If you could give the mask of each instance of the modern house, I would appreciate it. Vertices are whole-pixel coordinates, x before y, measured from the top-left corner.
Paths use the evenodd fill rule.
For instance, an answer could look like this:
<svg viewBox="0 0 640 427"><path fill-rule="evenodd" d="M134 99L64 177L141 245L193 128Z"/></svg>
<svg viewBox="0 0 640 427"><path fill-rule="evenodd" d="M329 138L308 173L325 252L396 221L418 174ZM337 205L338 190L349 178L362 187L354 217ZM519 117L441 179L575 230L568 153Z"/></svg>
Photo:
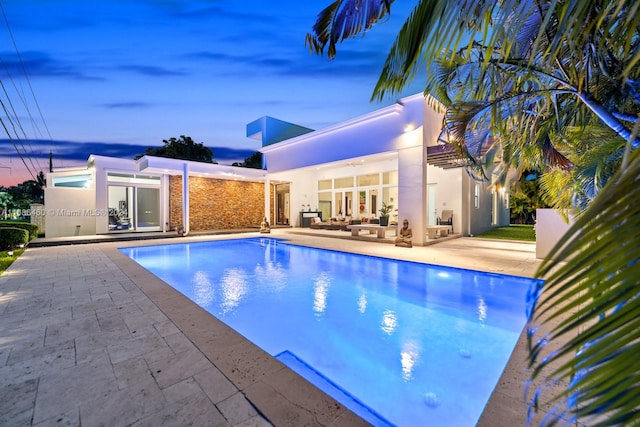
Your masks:
<svg viewBox="0 0 640 427"><path fill-rule="evenodd" d="M431 108L422 93L399 100L392 105L324 129L313 130L266 116L247 125L247 136L261 140L264 165L263 170L145 156L135 161L91 155L86 168L58 171L49 174L45 198L46 236L144 231L163 231L183 227L186 231L242 228L259 225L265 215L271 223L301 227L308 216L368 218L376 218L383 203L393 205L394 219L408 219L414 232L414 245L424 244L427 233L415 233L435 223L443 210L453 210L453 230L464 235L477 234L490 228L509 224L509 208L508 193L491 191L489 183L474 181L439 139L443 116Z"/></svg>
<svg viewBox="0 0 640 427"><path fill-rule="evenodd" d="M173 229L196 230L233 229L248 227L260 223L264 215L265 183L266 172L262 170L147 156L134 160L91 155L86 167L61 170L48 174L45 195L46 228L45 235L49 237L102 234L106 233L166 231Z"/></svg>

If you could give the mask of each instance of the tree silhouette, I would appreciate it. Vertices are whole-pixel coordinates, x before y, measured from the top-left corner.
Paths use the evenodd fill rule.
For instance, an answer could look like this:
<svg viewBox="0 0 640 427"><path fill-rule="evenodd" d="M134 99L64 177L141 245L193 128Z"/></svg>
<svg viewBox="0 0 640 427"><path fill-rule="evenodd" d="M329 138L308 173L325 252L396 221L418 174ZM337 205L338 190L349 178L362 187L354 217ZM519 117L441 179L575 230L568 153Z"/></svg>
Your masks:
<svg viewBox="0 0 640 427"><path fill-rule="evenodd" d="M163 140L164 146L155 148L151 147L146 149L144 154L137 155L134 159L138 159L145 155L195 161L210 163L215 163L213 160L213 151L202 143L195 143L191 137L182 135L178 139L173 137L168 140Z"/></svg>
<svg viewBox="0 0 640 427"><path fill-rule="evenodd" d="M244 162L235 162L231 165L233 166L245 167L249 168L262 169L262 152L254 152L250 157L245 158Z"/></svg>

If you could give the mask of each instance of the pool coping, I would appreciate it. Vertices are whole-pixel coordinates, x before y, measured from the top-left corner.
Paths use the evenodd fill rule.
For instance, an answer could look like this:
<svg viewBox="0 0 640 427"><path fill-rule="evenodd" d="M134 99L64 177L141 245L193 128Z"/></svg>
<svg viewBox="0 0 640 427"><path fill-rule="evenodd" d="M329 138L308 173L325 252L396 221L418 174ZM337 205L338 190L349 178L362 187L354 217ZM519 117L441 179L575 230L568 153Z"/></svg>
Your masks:
<svg viewBox="0 0 640 427"><path fill-rule="evenodd" d="M264 351L122 253L118 248L166 244L175 244L196 241L219 239L256 238L251 234L231 235L204 238L172 239L168 241L140 241L105 244L103 251L122 271L245 396L262 416L275 426L306 425L347 426L369 425L366 422ZM527 408L525 386L529 372L526 365L526 335L523 331L509 360L478 422L478 426L502 426L527 425ZM428 263L430 260L418 260L411 249L399 256L372 253L366 245L376 244L368 241L358 249L348 248L340 249L318 237L309 236L301 241L290 233L263 237L284 238L296 244L355 253ZM532 278L532 274L520 274L486 269L482 271ZM533 421L540 419L551 409L543 403L542 410L535 415ZM521 271L526 272L534 271L538 262L532 261L532 267ZM477 266L470 267L448 264L453 267L477 269ZM392 248L392 245L375 245ZM532 252L535 259L535 244Z"/></svg>

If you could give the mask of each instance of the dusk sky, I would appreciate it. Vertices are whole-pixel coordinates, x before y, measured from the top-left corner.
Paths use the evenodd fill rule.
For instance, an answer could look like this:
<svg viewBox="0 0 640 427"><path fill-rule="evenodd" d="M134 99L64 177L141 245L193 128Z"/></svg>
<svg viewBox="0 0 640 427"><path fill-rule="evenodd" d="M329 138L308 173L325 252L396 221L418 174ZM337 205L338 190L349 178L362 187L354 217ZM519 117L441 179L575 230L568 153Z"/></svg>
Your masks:
<svg viewBox="0 0 640 427"><path fill-rule="evenodd" d="M319 129L391 104L398 98L422 91L423 82L419 77L404 92L378 103L368 101L394 38L415 2L395 2L389 20L373 28L365 37L342 43L335 60L310 54L304 43L305 34L310 31L317 15L331 1L282 1L148 0L99 2L86 0L0 0L3 14L0 18L0 72L3 109L0 113L6 130L0 136L0 185L12 185L32 178L16 150L15 143L32 173L48 170L50 150L55 169L86 164L89 154L132 158L147 147L160 147L163 139L187 135L213 149L215 161L224 164L241 161L259 149L259 142L246 138L246 124L266 115L314 129Z"/></svg>

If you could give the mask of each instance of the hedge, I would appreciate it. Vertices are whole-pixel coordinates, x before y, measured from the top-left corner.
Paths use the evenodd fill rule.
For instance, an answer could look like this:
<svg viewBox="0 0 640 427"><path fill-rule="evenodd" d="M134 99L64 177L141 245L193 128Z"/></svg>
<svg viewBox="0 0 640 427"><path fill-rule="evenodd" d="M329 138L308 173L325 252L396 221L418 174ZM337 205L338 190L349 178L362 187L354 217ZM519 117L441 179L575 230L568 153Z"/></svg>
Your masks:
<svg viewBox="0 0 640 427"><path fill-rule="evenodd" d="M27 222L11 221L0 221L0 228L5 228L7 227L23 229L27 231L29 240L36 238L38 235L38 227L36 224L32 224Z"/></svg>
<svg viewBox="0 0 640 427"><path fill-rule="evenodd" d="M7 250L15 248L21 245L25 245L29 240L29 235L27 230L21 228L13 227L0 227L0 250Z"/></svg>

